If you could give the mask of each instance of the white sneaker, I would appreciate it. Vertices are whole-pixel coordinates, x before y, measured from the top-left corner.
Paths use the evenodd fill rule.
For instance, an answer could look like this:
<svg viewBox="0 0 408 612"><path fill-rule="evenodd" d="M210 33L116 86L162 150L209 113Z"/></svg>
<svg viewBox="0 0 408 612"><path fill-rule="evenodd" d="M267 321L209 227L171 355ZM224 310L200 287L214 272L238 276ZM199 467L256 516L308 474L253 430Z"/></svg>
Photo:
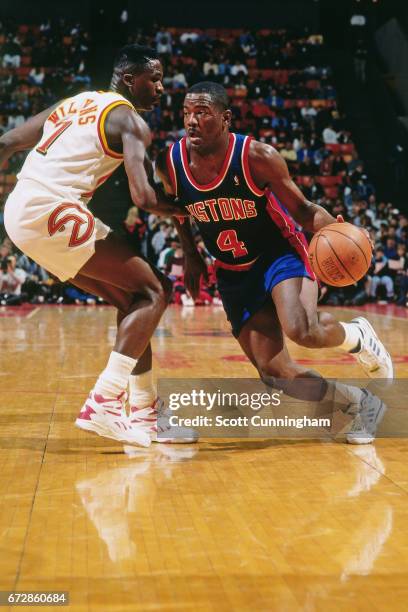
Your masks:
<svg viewBox="0 0 408 612"><path fill-rule="evenodd" d="M76 420L75 425L80 428L123 443L140 445L147 448L151 443L150 436L139 428L133 427L125 411L126 394L124 392L114 399L106 398L92 390L89 395Z"/></svg>
<svg viewBox="0 0 408 612"><path fill-rule="evenodd" d="M351 404L347 410L348 414L355 414L350 430L346 435L347 442L351 444L371 444L374 440L377 427L384 415L387 407L381 399L374 395L366 389L362 389L362 395L359 406Z"/></svg>
<svg viewBox="0 0 408 612"><path fill-rule="evenodd" d="M182 305L184 306L193 307L195 306L195 302L192 297L187 295L188 294L182 294L181 297Z"/></svg>
<svg viewBox="0 0 408 612"><path fill-rule="evenodd" d="M361 348L359 352L354 354L367 375L372 378L389 379L393 379L394 375L393 368L393 364L390 356L371 325L368 320L362 317L357 317L350 322L358 326L361 334Z"/></svg>
<svg viewBox="0 0 408 612"><path fill-rule="evenodd" d="M141 409L134 406L130 406L130 422L134 428L144 432L150 436L151 441L161 443L170 443L181 444L194 443L198 441L198 434L194 429L186 427L176 426L171 426L169 421L170 413L164 409L163 403L160 398L156 398L152 405Z"/></svg>

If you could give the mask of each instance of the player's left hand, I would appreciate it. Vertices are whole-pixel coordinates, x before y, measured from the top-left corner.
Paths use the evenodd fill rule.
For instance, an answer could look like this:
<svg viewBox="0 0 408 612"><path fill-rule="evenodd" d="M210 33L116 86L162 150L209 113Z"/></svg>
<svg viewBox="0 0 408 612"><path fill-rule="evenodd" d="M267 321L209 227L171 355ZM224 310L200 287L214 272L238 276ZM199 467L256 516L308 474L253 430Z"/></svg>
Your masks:
<svg viewBox="0 0 408 612"><path fill-rule="evenodd" d="M345 221L343 216L341 215L337 215L336 217L336 221L339 223L344 223Z"/></svg>
<svg viewBox="0 0 408 612"><path fill-rule="evenodd" d="M194 300L198 298L200 290L200 281L202 275L208 282L208 271L206 263L200 255L197 253L192 255L187 255L185 260L184 277L184 283L186 288Z"/></svg>

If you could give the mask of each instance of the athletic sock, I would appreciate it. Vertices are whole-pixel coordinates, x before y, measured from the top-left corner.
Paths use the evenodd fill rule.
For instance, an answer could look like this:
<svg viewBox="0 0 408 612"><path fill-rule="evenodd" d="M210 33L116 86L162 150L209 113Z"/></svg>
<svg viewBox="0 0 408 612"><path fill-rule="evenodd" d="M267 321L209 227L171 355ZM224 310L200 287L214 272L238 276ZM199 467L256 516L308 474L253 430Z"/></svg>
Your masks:
<svg viewBox="0 0 408 612"><path fill-rule="evenodd" d="M153 405L154 400L157 398L157 389L153 375L153 370L148 371L137 375L131 375L129 378L129 401L131 406L142 409Z"/></svg>
<svg viewBox="0 0 408 612"><path fill-rule="evenodd" d="M359 352L361 348L361 333L358 327L355 323L346 323L339 321L343 328L345 332L345 338L342 344L337 347L344 350L348 352L355 353Z"/></svg>
<svg viewBox="0 0 408 612"><path fill-rule="evenodd" d="M110 399L117 398L121 393L127 389L128 379L137 362L137 360L114 351L111 352L107 366L100 375L94 387L94 391L106 398Z"/></svg>

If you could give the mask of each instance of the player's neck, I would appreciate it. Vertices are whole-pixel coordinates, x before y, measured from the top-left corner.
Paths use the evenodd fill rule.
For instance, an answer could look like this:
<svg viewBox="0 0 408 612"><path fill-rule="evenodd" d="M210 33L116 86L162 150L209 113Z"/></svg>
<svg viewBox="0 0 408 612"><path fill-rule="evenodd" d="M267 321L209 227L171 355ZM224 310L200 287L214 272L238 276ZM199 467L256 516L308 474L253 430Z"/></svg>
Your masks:
<svg viewBox="0 0 408 612"><path fill-rule="evenodd" d="M130 98L128 89L125 87L121 81L121 79L114 74L111 81L109 89L111 91L121 95L129 101L132 102Z"/></svg>
<svg viewBox="0 0 408 612"><path fill-rule="evenodd" d="M227 153L228 148L229 144L229 137L230 135L228 131L227 133L221 135L221 137L214 142L207 146L199 147L194 147L190 145L189 149L190 159L199 158L202 160L211 160L215 161L219 160L223 161Z"/></svg>

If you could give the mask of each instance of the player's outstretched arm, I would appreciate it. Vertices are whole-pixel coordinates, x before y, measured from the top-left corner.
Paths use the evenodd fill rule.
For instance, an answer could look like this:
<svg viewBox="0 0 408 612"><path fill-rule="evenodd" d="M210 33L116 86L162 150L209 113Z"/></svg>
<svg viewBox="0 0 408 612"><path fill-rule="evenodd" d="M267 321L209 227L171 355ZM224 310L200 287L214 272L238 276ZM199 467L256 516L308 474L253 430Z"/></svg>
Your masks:
<svg viewBox="0 0 408 612"><path fill-rule="evenodd" d="M150 213L169 216L178 212L177 208L173 203L172 199L157 191L150 185L145 165L146 148L151 144L150 130L147 125L139 115L128 107L123 105L111 111L105 128L109 142L115 144L120 140L123 148L124 163L128 178L131 196L134 204Z"/></svg>
<svg viewBox="0 0 408 612"><path fill-rule="evenodd" d="M185 257L184 274L184 281L186 288L194 299L198 298L200 287L200 282L202 275L208 281L208 272L206 264L197 249L191 227L190 218L180 220L176 215L173 220L179 237ZM175 195L168 173L165 158L166 153L162 151L158 157L156 165L156 172L162 183L167 194Z"/></svg>
<svg viewBox="0 0 408 612"><path fill-rule="evenodd" d="M33 148L40 140L42 136L44 124L48 117L59 104L59 102L24 122L24 124L7 132L0 137L0 169L4 163L16 152Z"/></svg>
<svg viewBox="0 0 408 612"><path fill-rule="evenodd" d="M192 231L190 219L178 219L176 214L174 221L184 252L187 257L196 255L200 256L197 250ZM156 164L156 173L162 183L165 193L174 197L176 196L168 172L166 161L166 151L161 151L158 156ZM180 206L180 211L184 210Z"/></svg>
<svg viewBox="0 0 408 612"><path fill-rule="evenodd" d="M250 145L249 158L249 164L252 177L259 189L270 188L277 197L288 210L297 223L306 231L314 233L323 227L331 223L335 223L337 220L322 207L307 200L290 176L286 162L282 157L273 147L253 140ZM342 217L337 219L339 222L343 221Z"/></svg>

